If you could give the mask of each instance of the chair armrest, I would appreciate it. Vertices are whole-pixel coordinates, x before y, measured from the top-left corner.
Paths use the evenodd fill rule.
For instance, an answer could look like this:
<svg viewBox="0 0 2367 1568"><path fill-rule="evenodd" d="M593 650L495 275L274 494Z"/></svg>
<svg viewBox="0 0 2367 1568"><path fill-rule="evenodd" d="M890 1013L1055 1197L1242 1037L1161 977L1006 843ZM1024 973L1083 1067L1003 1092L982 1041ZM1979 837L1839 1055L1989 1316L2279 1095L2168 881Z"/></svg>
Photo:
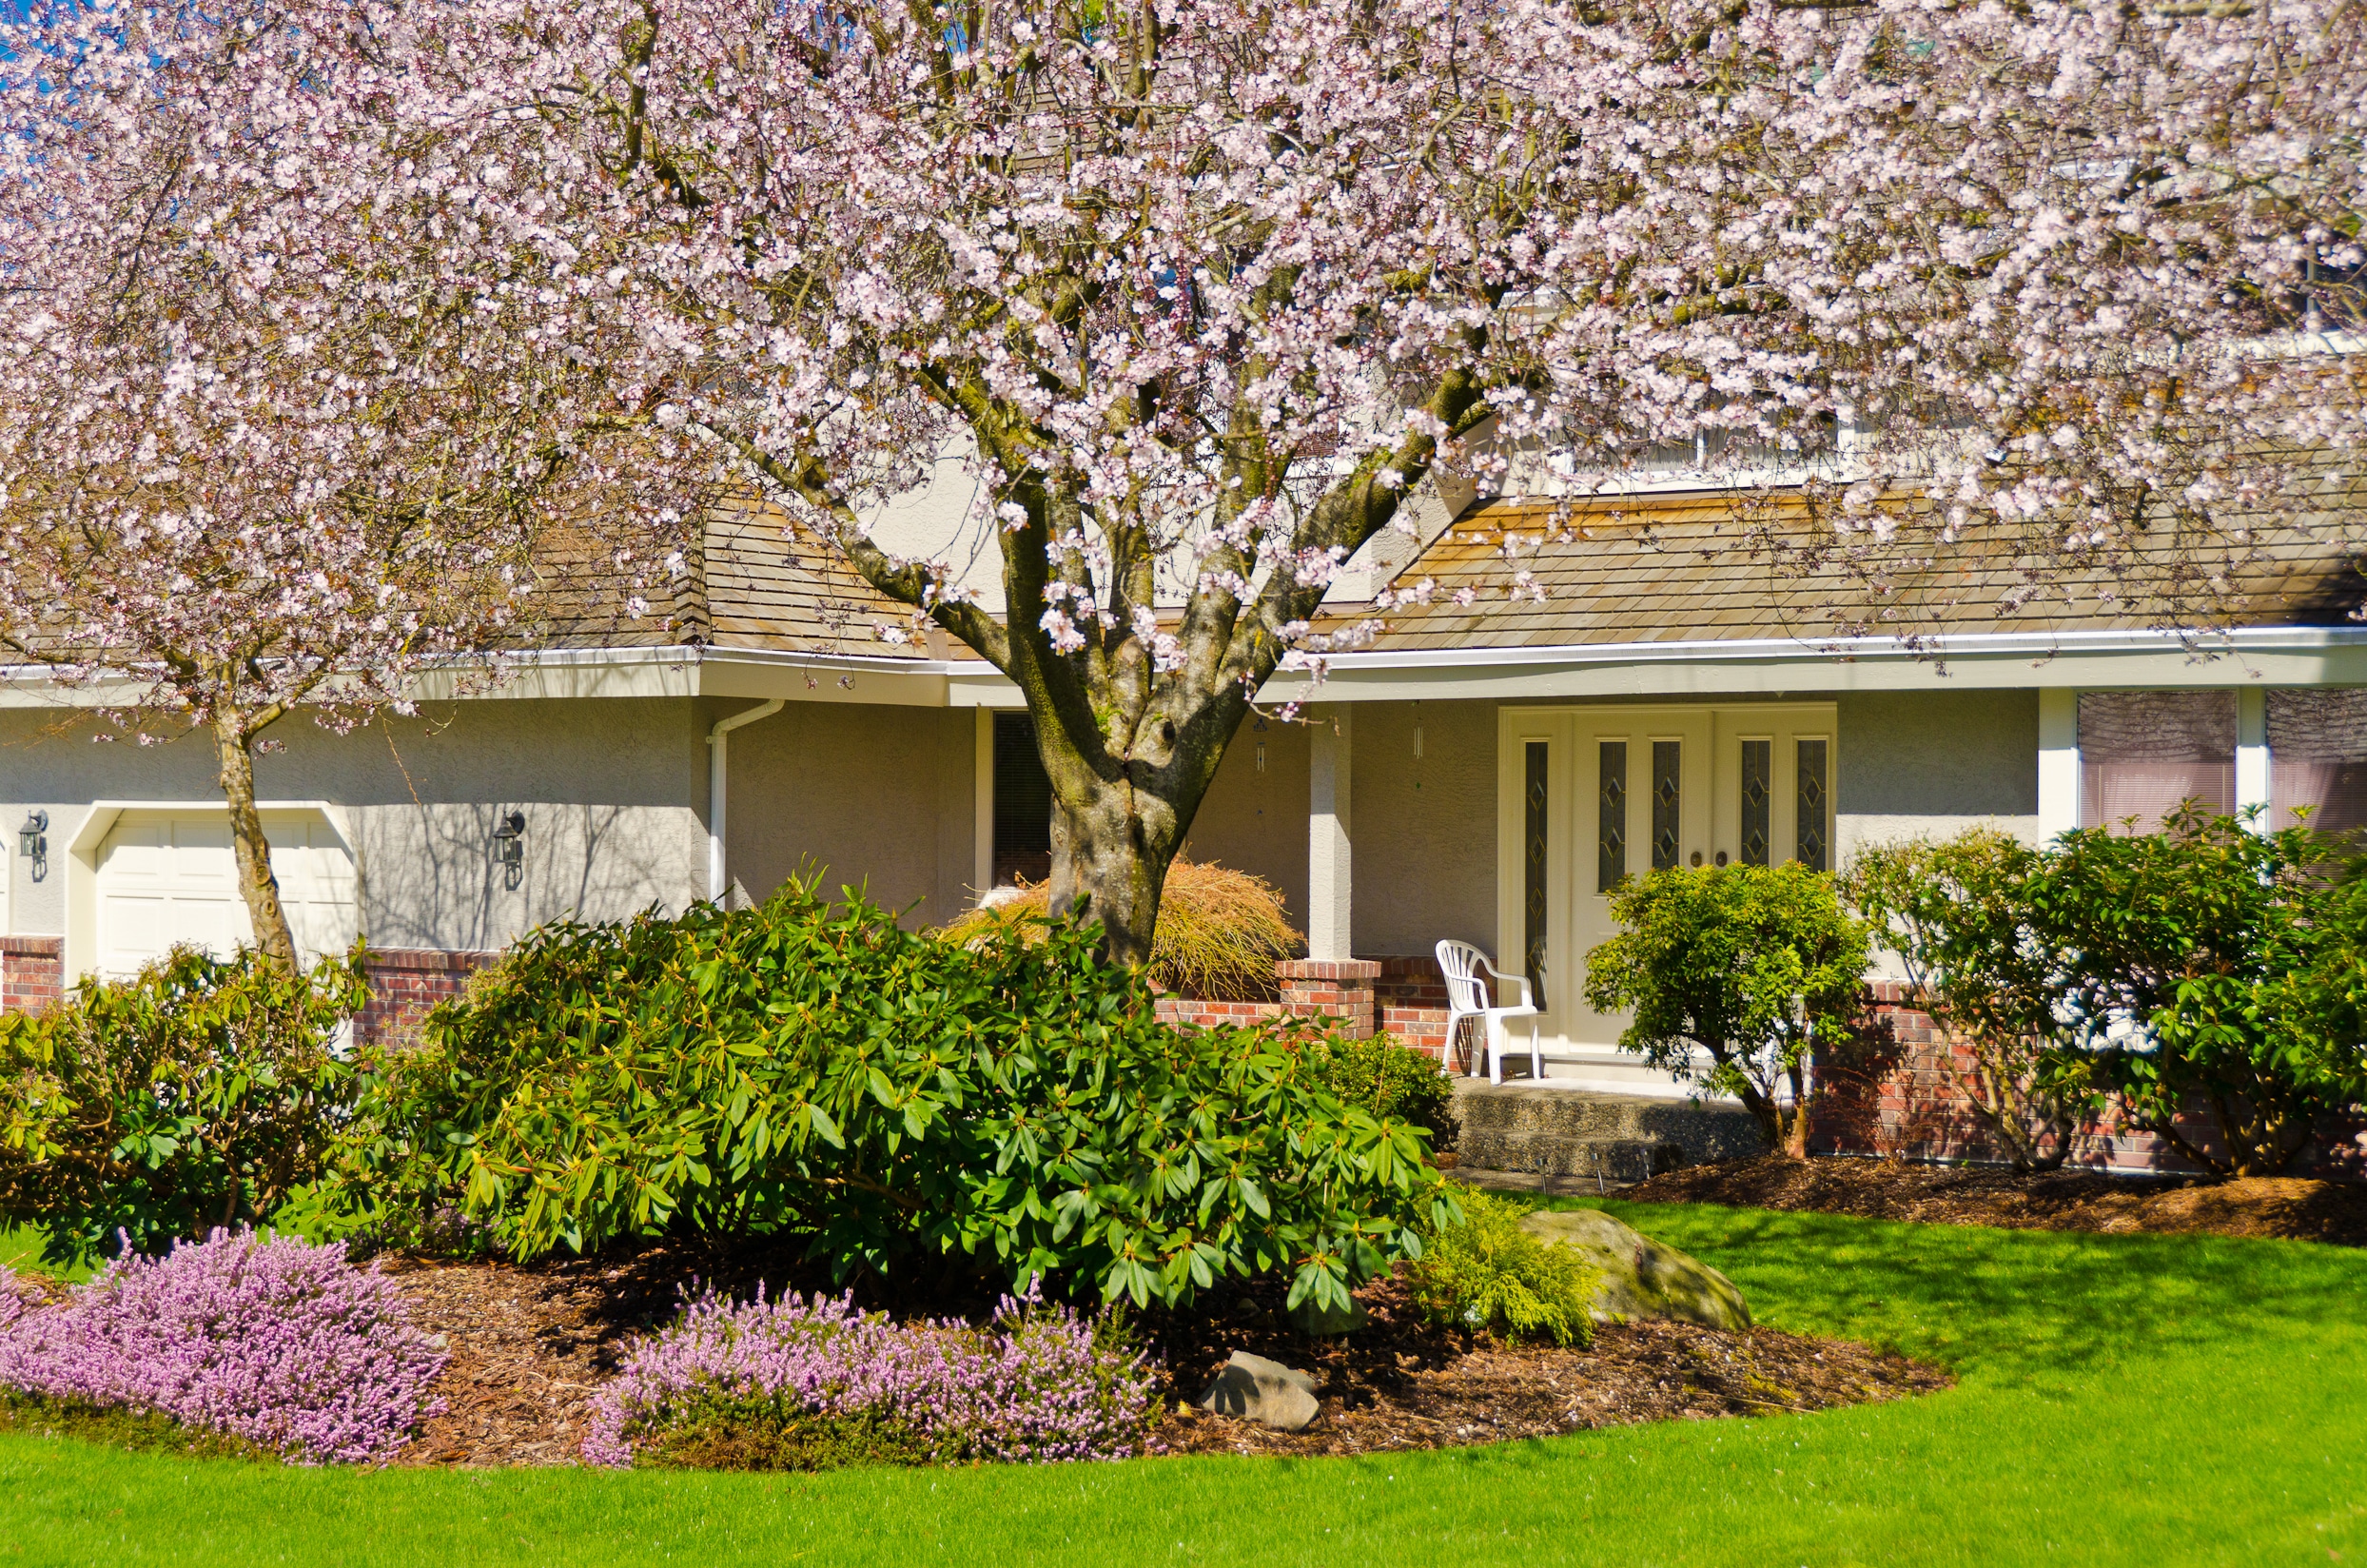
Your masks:
<svg viewBox="0 0 2367 1568"><path fill-rule="evenodd" d="M1519 988L1519 997L1516 1006L1528 1007L1534 1005L1530 983L1526 975L1506 973L1498 969L1489 960L1482 958L1477 960L1477 967L1484 968L1496 981L1516 985Z"/></svg>

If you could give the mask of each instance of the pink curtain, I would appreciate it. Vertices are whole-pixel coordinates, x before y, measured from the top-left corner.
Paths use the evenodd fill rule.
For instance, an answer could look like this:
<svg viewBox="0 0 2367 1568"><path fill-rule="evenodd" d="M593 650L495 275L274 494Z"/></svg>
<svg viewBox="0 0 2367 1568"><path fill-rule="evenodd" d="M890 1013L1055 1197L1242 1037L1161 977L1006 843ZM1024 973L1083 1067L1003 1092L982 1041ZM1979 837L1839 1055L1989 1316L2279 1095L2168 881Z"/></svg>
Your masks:
<svg viewBox="0 0 2367 1568"><path fill-rule="evenodd" d="M2081 826L2146 833L2159 832L2163 816L2190 799L2213 814L2232 812L2235 795L2236 703L2232 692L2083 693L2079 705L2079 736L2082 762Z"/></svg>
<svg viewBox="0 0 2367 1568"><path fill-rule="evenodd" d="M2272 762L2272 823L2279 828L2295 824L2295 808L2311 807L2308 825L2324 832L2350 832L2367 826L2367 761L2298 758L2287 755L2274 755Z"/></svg>
<svg viewBox="0 0 2367 1568"><path fill-rule="evenodd" d="M2200 801L2210 813L2230 812L2235 795L2234 762L2152 760L2121 762L2083 761L2081 797L2082 825L2145 833L2159 831L2163 817L2188 798ZM2121 828L2123 817L2136 819L2126 830Z"/></svg>

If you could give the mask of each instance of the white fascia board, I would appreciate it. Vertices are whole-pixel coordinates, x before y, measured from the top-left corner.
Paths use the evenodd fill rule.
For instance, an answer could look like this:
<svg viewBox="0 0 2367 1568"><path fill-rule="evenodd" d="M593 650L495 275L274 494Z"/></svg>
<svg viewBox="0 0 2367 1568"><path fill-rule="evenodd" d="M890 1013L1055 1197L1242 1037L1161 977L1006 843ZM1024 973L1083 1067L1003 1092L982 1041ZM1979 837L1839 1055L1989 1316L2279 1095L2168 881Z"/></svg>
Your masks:
<svg viewBox="0 0 2367 1568"><path fill-rule="evenodd" d="M2367 684L2367 628L2257 628L2187 642L2171 634L2107 632L1965 634L1911 644L1898 637L1726 639L1629 644L1352 652L1327 656L1328 673L1319 686L1305 672L1281 672L1262 690L1261 700L1523 699L1603 696L1712 696L1834 691L1929 690L1942 678L1957 689L2169 688L2259 685L2308 686Z"/></svg>
<svg viewBox="0 0 2367 1568"><path fill-rule="evenodd" d="M502 676L488 682L480 661L421 673L412 684L412 695L421 701L576 698L677 698L706 696L932 707L1017 706L1022 701L1007 678L980 660L926 659L675 646L628 648L537 649L504 657ZM45 665L0 667L0 708L100 709L135 704L150 688L130 680L62 684Z"/></svg>

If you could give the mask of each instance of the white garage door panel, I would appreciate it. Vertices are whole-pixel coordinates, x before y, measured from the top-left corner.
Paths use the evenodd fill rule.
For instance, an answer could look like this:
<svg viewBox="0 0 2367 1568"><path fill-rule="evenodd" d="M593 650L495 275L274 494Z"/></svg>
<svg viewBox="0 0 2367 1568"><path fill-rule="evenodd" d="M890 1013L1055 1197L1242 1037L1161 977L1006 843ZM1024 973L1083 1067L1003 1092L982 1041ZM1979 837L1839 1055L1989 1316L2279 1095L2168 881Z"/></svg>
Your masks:
<svg viewBox="0 0 2367 1568"><path fill-rule="evenodd" d="M98 967L107 974L129 975L177 944L196 946L225 956L251 936L251 924L238 888L235 857L225 817L126 811L110 833L97 859ZM264 813L264 822L289 922L304 957L343 951L359 927L354 867L342 840L316 813Z"/></svg>

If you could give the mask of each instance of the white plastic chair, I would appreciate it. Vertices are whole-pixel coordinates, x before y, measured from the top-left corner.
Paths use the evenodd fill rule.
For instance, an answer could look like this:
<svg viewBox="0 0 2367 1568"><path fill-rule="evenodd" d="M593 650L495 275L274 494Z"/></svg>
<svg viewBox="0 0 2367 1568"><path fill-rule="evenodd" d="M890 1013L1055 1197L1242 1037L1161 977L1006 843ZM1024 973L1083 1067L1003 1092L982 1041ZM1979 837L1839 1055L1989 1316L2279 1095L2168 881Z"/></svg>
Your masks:
<svg viewBox="0 0 2367 1568"><path fill-rule="evenodd" d="M1527 977L1504 973L1472 944L1448 939L1438 942L1435 953L1444 976L1449 1002L1445 1060L1450 1064L1465 1019L1480 1019L1491 1084L1502 1084L1502 1058L1506 1048L1508 1020L1530 1019L1531 1077L1542 1077L1536 1021L1538 1015ZM1517 1004L1504 1007L1491 1006L1489 986L1479 977L1482 970L1500 982L1519 987Z"/></svg>

